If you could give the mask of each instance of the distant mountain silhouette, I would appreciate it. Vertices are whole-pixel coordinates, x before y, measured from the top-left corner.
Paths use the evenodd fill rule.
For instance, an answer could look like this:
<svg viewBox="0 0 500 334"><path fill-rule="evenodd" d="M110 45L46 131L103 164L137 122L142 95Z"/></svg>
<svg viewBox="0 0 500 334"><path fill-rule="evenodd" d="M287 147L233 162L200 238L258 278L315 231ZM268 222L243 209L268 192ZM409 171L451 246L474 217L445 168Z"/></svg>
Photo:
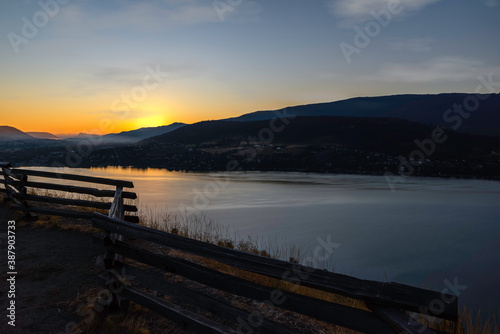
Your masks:
<svg viewBox="0 0 500 334"><path fill-rule="evenodd" d="M415 149L415 140L422 140L430 138L435 126L393 118L352 117L338 116L318 116L316 117L296 117L289 120L289 124L280 131L272 133L272 141L265 142L269 137L270 130L263 136L264 144L283 145L297 144L308 145L329 145L344 146L374 152L380 152L388 154L407 154ZM263 129L269 129L270 125L269 120L247 122L237 121L205 121L186 126L169 133L142 141L141 144L170 143L178 143L188 145L193 145L227 147L238 147L241 143L262 144L263 140L258 137ZM486 152L499 149L499 142L497 138L458 133L450 130L445 132L448 138L443 144L437 145L439 151L460 153L468 150ZM282 123L276 122L276 126L281 127Z"/></svg>
<svg viewBox="0 0 500 334"><path fill-rule="evenodd" d="M290 115L301 116L343 116L366 117L390 117L428 124L438 125L445 128L455 127L458 132L482 135L491 135L496 136L500 135L500 94L482 95L477 110L470 114L469 118L464 118L453 112L448 112L449 108L453 110L455 105L463 105L465 100L472 105L473 101L466 99L474 94L454 93L450 94L424 95L399 95L375 97L361 97L333 102L304 105L289 107L279 110ZM275 111L258 111L233 118L225 119L229 121L251 121L268 120L275 117ZM457 128L458 122L461 122Z"/></svg>
<svg viewBox="0 0 500 334"><path fill-rule="evenodd" d="M27 132L25 133L37 139L58 139L60 138L50 133L46 132Z"/></svg>
<svg viewBox="0 0 500 334"><path fill-rule="evenodd" d="M157 136L165 134L178 129L186 125L187 124L181 123L173 123L167 126L151 127L146 127L135 130L120 132L122 133L103 135L103 142L107 144L116 143L124 144L135 143L148 138Z"/></svg>
<svg viewBox="0 0 500 334"><path fill-rule="evenodd" d="M9 126L0 126L0 141L4 141L23 140L31 140L35 139L35 138L21 131L16 128Z"/></svg>
<svg viewBox="0 0 500 334"><path fill-rule="evenodd" d="M99 135L84 133L80 133L76 135L71 137L66 137L67 140L71 140L75 141L87 139L92 138L100 137Z"/></svg>

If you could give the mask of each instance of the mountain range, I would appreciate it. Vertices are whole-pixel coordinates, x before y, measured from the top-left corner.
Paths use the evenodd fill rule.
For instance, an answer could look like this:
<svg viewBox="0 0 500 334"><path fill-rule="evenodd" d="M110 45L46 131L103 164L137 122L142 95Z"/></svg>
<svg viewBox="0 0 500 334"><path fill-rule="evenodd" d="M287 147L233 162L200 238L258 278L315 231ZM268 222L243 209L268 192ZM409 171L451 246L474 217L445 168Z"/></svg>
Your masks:
<svg viewBox="0 0 500 334"><path fill-rule="evenodd" d="M226 119L228 121L248 121L269 120L276 117L276 113L286 114L296 116L342 116L365 117L388 117L402 119L422 123L436 125L446 128L453 127L456 131L470 134L500 136L500 94L481 95L458 93L448 93L450 94L424 95L398 95L375 97L360 97L334 102L295 106L277 110L259 111L232 118ZM477 109L469 113L466 109Z"/></svg>
<svg viewBox="0 0 500 334"><path fill-rule="evenodd" d="M238 121L210 121L200 122L160 136L147 139L139 143L145 148L152 145L175 143L191 146L224 148L236 150L251 146L288 146L292 145L324 147L328 146L349 147L369 152L375 152L392 155L409 153L417 148L415 141L425 142L428 147L434 147L432 157L445 156L460 156L471 158L476 154L484 155L500 149L500 143L497 137L481 136L462 133L450 130L443 130L442 137L447 139L438 145L428 142L436 128L432 125L393 118L381 117L318 116L314 117L298 116L293 118L288 118L285 123L275 122L275 128L279 131L272 131L268 120L242 122Z"/></svg>
<svg viewBox="0 0 500 334"><path fill-rule="evenodd" d="M46 132L27 132L25 133L37 139L55 139L53 140L60 139L60 138L53 134Z"/></svg>
<svg viewBox="0 0 500 334"><path fill-rule="evenodd" d="M35 138L26 133L25 133L21 131L16 128L8 126L0 126L0 141L23 140L21 141L30 140L34 140Z"/></svg>
<svg viewBox="0 0 500 334"><path fill-rule="evenodd" d="M174 123L166 126L152 127L147 127L129 131L125 131L120 133L114 133L101 136L102 137L100 142L103 144L132 144L151 137L162 135L175 130L185 125L184 123ZM7 126L0 126L0 141L32 141L37 139L42 140L53 140L64 139L71 142L80 141L90 138L100 137L99 136L90 134L82 133L70 137L62 138L64 136L59 136L46 132L23 132L13 127Z"/></svg>
<svg viewBox="0 0 500 334"><path fill-rule="evenodd" d="M207 127L205 122L188 125L181 123L174 123L166 126L142 128L130 131L126 131L102 136L102 143L110 145L117 144L132 144L160 136L166 136L170 133L177 138L182 132L187 139L193 132L203 128L205 132L221 127L233 127L232 134L240 130L238 123L261 121L270 121L278 115L283 115L301 117L316 117L323 116L373 118L393 118L441 127L468 134L494 136L500 136L500 94L482 95L455 93L432 95L398 95L374 97L360 97L333 102L294 106L276 110L258 111L231 118L219 120L227 124ZM25 133L15 128L8 126L0 126L0 141L32 141L36 139L56 139L59 137L45 132L35 132ZM69 138L70 141L79 141L93 135L80 134L73 138Z"/></svg>
<svg viewBox="0 0 500 334"><path fill-rule="evenodd" d="M116 134L109 134L103 136L103 142L107 144L111 144L115 143L122 144L130 144L135 143L148 138L162 135L171 132L180 128L187 124L177 122L166 126L140 128L140 129L130 131L126 131Z"/></svg>

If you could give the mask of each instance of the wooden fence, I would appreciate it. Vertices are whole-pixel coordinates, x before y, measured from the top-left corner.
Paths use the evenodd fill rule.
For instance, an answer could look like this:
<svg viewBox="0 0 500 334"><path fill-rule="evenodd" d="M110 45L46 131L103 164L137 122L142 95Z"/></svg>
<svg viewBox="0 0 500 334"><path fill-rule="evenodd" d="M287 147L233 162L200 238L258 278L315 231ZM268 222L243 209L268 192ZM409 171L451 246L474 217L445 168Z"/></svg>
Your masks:
<svg viewBox="0 0 500 334"><path fill-rule="evenodd" d="M130 222L138 223L139 217L125 214L139 211L135 205L123 205L123 199L137 199L135 192L123 191L123 188L134 188L133 182L63 173L56 173L33 170L12 168L10 163L0 162L0 175L4 177L0 182L4 184L4 188L0 188L0 192L6 193L8 199L14 203L13 208L22 211L29 217L36 213L41 214L61 216L73 218L91 219L93 212L71 209L75 207L82 207L109 210L114 217L124 219ZM117 187L114 191L80 186L32 181L32 177L47 179L55 179L112 186ZM64 198L60 192L88 195L100 198L113 198L113 202L102 202L90 200ZM58 191L52 196L42 196L27 192L29 188L51 190ZM36 203L45 203L58 205L58 208L37 206Z"/></svg>
<svg viewBox="0 0 500 334"><path fill-rule="evenodd" d="M93 237L94 243L104 249L104 255L98 258L97 264L105 269L105 273L99 276L99 281L111 291L113 297L110 307L124 309L130 300L181 323L188 329L196 333L274 333L281 334L298 333L291 328L255 313L235 306L200 289L194 289L185 284L174 283L166 274L180 278L185 282L190 282L256 301L265 301L266 307L275 307L314 318L321 321L365 333L445 333L425 327L412 319L408 313L419 313L450 321L458 327L458 300L455 296L396 283L385 283L360 279L219 246L156 230L135 224L137 217L123 214L137 211L137 207L123 204L123 198L136 199L136 193L122 191L124 187L134 188L131 182L77 175L20 169L14 169L7 163L1 163L4 188L0 188L15 203L15 207L29 215L36 213L81 218L91 218L92 226L104 232ZM343 296L363 302L369 311L292 292L280 290L278 286L270 287L222 272L186 259L164 254L162 247L190 254L195 257L217 262L235 269ZM113 202L100 202L34 195L27 192L28 187L114 198ZM65 185L28 181L28 176L86 182L115 186L116 191ZM39 202L110 210L108 215L63 209L36 207L31 202ZM185 305L204 310L197 313ZM204 316L208 312L220 322ZM168 296L169 300L160 297L158 293Z"/></svg>
<svg viewBox="0 0 500 334"><path fill-rule="evenodd" d="M94 242L105 249L107 253L104 261L99 261L107 271L107 275L101 277L101 282L108 287L112 286L118 292L115 299L128 299L182 323L189 329L197 333L236 333L232 329L156 296L151 290L176 299L184 304L194 305L210 311L214 315L239 326L240 333L295 333L292 329L267 319L260 321L249 321L254 315L204 293L186 288L167 279L165 273L174 274L209 287L225 291L235 295L259 301L266 301L281 309L296 312L329 323L366 333L443 333L425 327L415 321L404 311L421 313L426 312L433 317L450 320L456 324L458 320L458 302L455 296L395 283L384 283L356 278L218 246L141 226L95 213L92 222L93 226L104 231L106 236L94 237ZM257 284L184 259L174 257L138 246L138 240L159 245L207 259L216 261L234 268L320 290L363 301L371 311L363 310ZM113 253L132 260L127 263L117 261ZM113 239L113 233L127 237L128 242ZM143 269L145 263L150 269Z"/></svg>

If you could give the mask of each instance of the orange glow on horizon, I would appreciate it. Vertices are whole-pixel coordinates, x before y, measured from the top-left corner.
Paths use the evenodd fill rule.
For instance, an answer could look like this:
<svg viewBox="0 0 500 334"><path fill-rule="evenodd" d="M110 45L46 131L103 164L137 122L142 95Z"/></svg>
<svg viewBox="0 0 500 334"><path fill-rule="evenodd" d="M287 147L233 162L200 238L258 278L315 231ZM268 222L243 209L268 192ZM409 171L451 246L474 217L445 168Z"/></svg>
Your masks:
<svg viewBox="0 0 500 334"><path fill-rule="evenodd" d="M264 99L251 103L232 96L221 97L220 94L213 94L209 92L205 94L196 93L196 99L193 92L184 93L180 91L167 95L151 93L147 100L141 102L136 109L124 114L117 111L111 111L112 102L119 94L105 94L93 96L57 96L39 89L38 91L30 90L24 90L15 98L0 98L0 125L11 126L25 132L46 132L56 135L72 135L81 133L96 134L100 135L133 130L143 127L154 127L168 125L177 122L191 124L202 121L228 118L259 110L277 109L289 105L294 105L294 100L289 102ZM0 82L0 89L4 87Z"/></svg>
<svg viewBox="0 0 500 334"><path fill-rule="evenodd" d="M275 94L256 95L249 98L238 90L231 89L224 83L215 83L211 80L205 79L193 81L176 81L174 85L167 81L148 93L144 100L127 102L122 96L131 92L131 87L121 87L107 86L106 82L100 86L71 86L72 79L63 72L54 73L49 71L39 70L36 74L38 78L51 78L51 85L40 79L34 80L30 77L32 73L16 77L11 81L0 82L0 125L11 126L25 132L47 132L56 135L69 135L82 133L101 134L116 133L133 130L143 127L153 127L171 124L175 122L190 124L202 121L229 118L256 111L277 109L302 103L293 97L289 99L276 99ZM264 84L262 91L274 91ZM284 86L279 90L285 90Z"/></svg>

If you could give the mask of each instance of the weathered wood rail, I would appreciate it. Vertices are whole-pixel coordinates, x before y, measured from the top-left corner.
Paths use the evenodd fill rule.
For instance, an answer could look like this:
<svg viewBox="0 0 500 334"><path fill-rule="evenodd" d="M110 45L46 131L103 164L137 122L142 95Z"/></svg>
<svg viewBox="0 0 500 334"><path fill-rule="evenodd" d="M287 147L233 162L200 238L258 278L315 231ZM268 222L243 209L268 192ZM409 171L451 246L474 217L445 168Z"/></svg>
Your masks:
<svg viewBox="0 0 500 334"><path fill-rule="evenodd" d="M458 302L455 296L395 283L384 283L359 279L279 260L230 249L133 224L96 213L92 220L93 227L103 230L107 236L94 237L94 242L106 250L107 257L98 261L109 273L101 278L102 285L119 287L115 299L126 298L182 323L189 329L197 333L235 333L235 330L188 310L146 291L153 290L187 304L201 306L215 315L235 324L232 328L239 327L241 333L295 333L292 329L267 319L249 324L248 319L254 319L252 314L203 293L193 291L171 282L165 278L164 273L173 273L191 281L254 300L271 302L275 307L299 313L319 320L365 333L443 333L425 327L411 318L406 312L426 312L433 317L450 320L456 323L458 319ZM135 239L152 243L221 263L238 269L363 301L371 311L364 310L263 286L186 260L158 253L126 242L111 238L112 233ZM119 261L109 255L116 254L134 261L135 265ZM438 301L442 308L433 312L432 307ZM129 282L119 275L134 277ZM145 269L137 263L149 265L149 269Z"/></svg>
<svg viewBox="0 0 500 334"><path fill-rule="evenodd" d="M0 182L4 187L0 187L0 191L6 194L8 199L14 203L13 207L18 210L22 211L29 217L36 213L41 214L61 216L73 218L88 219L92 218L93 211L83 211L72 209L74 207L84 207L88 208L108 210L112 211L114 204L121 203L120 210L124 212L114 217L122 218L130 222L138 223L138 217L126 213L138 212L136 205L123 205L123 199L137 199L135 192L123 191L123 188L134 188L133 182L63 173L57 173L25 169L12 168L11 163L0 162L0 175L4 179L0 178ZM87 195L102 198L113 198L113 202L101 202L93 200L73 199L65 198L57 195L53 196L42 196L28 193L28 188L51 190ZM33 177L48 179L54 179L112 186L117 188L114 190L106 190L89 187L33 181L29 180ZM33 203L46 203L59 205L59 208L47 207L42 207Z"/></svg>

